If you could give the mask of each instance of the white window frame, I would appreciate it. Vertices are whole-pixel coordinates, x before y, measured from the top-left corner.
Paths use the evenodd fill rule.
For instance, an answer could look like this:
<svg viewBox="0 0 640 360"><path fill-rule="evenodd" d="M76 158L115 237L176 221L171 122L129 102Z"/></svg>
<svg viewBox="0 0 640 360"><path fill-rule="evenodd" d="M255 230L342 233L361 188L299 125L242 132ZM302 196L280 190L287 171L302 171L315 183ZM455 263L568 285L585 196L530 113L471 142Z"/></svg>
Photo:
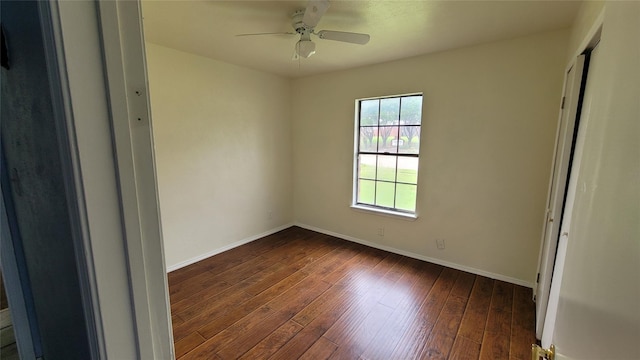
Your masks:
<svg viewBox="0 0 640 360"><path fill-rule="evenodd" d="M353 183L351 208L368 212L372 212L383 215L387 215L395 217L399 217L412 220L418 218L418 181L416 181L416 210L412 212L375 205L367 204L358 202L358 170L358 158L361 152L359 148L360 144L360 103L367 100L377 100L415 96L421 96L423 102L421 106L421 111L424 104L424 94L421 92L402 94L355 99L354 134L354 146L353 169ZM384 155L400 157L410 156L418 158L418 170L420 167L420 143L417 154L408 154L396 153L382 154ZM422 131L422 118L420 124L420 131ZM393 182L397 184L397 179Z"/></svg>

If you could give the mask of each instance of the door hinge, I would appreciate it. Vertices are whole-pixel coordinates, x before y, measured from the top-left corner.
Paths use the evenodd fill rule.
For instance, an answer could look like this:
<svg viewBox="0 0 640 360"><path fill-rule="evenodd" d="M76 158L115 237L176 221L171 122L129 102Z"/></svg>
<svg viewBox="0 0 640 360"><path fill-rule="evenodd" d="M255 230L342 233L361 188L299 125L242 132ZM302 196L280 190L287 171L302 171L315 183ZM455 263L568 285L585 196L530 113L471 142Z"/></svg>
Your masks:
<svg viewBox="0 0 640 360"><path fill-rule="evenodd" d="M536 283L539 283L540 279L540 273L537 273Z"/></svg>
<svg viewBox="0 0 640 360"><path fill-rule="evenodd" d="M563 96L562 98L561 105L561 109L564 109L565 103L565 99L567 98Z"/></svg>
<svg viewBox="0 0 640 360"><path fill-rule="evenodd" d="M540 360L540 358L547 360L554 360L555 358L555 346L552 344L549 349L544 349L540 346L536 344L532 344L532 360Z"/></svg>

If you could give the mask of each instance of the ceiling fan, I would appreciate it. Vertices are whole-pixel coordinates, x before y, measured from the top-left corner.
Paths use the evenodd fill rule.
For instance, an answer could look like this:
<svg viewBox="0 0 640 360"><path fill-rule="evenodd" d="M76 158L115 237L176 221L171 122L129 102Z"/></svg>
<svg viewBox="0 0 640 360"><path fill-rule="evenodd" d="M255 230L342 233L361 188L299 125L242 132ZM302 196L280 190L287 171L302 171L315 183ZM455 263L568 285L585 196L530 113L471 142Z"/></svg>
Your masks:
<svg viewBox="0 0 640 360"><path fill-rule="evenodd" d="M309 0L307 7L296 11L292 14L292 27L296 32L274 33L240 34L236 36L273 35L300 35L300 39L296 44L293 59L296 60L300 57L307 58L315 53L316 45L311 39L311 35L317 36L318 38L362 45L367 44L370 38L368 34L327 30L315 31L316 26L329 7L329 0Z"/></svg>

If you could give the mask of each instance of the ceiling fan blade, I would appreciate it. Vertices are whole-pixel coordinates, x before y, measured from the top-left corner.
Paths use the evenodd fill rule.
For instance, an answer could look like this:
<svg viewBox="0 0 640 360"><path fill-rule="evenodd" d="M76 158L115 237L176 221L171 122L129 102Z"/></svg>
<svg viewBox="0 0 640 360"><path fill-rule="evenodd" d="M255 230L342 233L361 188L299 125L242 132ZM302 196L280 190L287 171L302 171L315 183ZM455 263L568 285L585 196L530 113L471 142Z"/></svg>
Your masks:
<svg viewBox="0 0 640 360"><path fill-rule="evenodd" d="M329 7L329 0L309 0L307 7L305 10L303 20L302 20L304 24L311 28L315 27Z"/></svg>
<svg viewBox="0 0 640 360"><path fill-rule="evenodd" d="M290 32L274 32L270 33L256 33L238 34L234 35L238 37L247 36L251 36L270 35L297 35L296 33Z"/></svg>
<svg viewBox="0 0 640 360"><path fill-rule="evenodd" d="M368 43L370 39L370 35L366 34L346 32L325 30L322 30L315 35L322 39L338 41L350 43L363 45Z"/></svg>

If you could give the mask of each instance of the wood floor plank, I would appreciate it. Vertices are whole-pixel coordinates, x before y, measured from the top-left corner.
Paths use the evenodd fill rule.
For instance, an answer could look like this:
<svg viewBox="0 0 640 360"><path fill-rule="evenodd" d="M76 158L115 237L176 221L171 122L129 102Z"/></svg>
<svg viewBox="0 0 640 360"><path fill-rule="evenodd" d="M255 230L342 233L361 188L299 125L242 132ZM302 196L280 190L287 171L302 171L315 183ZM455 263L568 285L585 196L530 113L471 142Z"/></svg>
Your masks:
<svg viewBox="0 0 640 360"><path fill-rule="evenodd" d="M361 247L360 255L362 256L362 260L360 263L365 266L372 268L376 267L380 262L389 257L397 258L391 255L390 253L382 250L366 246Z"/></svg>
<svg viewBox="0 0 640 360"><path fill-rule="evenodd" d="M287 229L169 273L169 284L176 355L179 360L204 359L390 359L439 358L462 359L523 359L528 357L534 333L534 307L529 289L394 254L297 227Z"/></svg>
<svg viewBox="0 0 640 360"><path fill-rule="evenodd" d="M236 303L242 302L262 291L257 292L253 290L257 287L265 289L292 274L298 270L288 268L286 264L277 263L263 271L255 274L249 277L245 280L237 283L219 292L215 293L206 292L193 297L192 305L190 307L188 303L183 302L181 307L174 311L184 319L191 319L197 316L201 316L206 314L208 309L210 311L225 305L218 300L221 297L227 298L229 302ZM279 280L273 281L274 277ZM274 273L278 275L273 277Z"/></svg>
<svg viewBox="0 0 640 360"><path fill-rule="evenodd" d="M432 267L423 262L413 259L405 259L398 259L400 266L396 266L384 276L390 279L396 279L396 283L395 288L388 292L380 301L383 304L394 309L400 306L406 306L406 302L416 298L416 292L422 293L427 283L430 287L435 281L441 271L441 267ZM394 273L399 271L401 275L396 278ZM393 274L393 277L389 277L388 274Z"/></svg>
<svg viewBox="0 0 640 360"><path fill-rule="evenodd" d="M451 351L450 358L452 360L477 360L480 355L481 344L467 338L461 336L457 336Z"/></svg>
<svg viewBox="0 0 640 360"><path fill-rule="evenodd" d="M335 247L335 239L333 238L324 237L316 240L316 245L312 245L310 251L306 253L302 256L299 255L297 259L293 258L286 260L281 260L291 265L299 269L303 268L318 261L325 256L333 251Z"/></svg>
<svg viewBox="0 0 640 360"><path fill-rule="evenodd" d="M222 316L229 312L229 308L228 303L219 301L219 297L215 297L211 303L207 302L203 305L208 307L195 309L192 313L188 314L187 320L174 326L174 339L179 340L202 327L217 321ZM252 299L253 296L243 291L235 292L234 291L230 292L227 291L220 294L227 301L234 304L242 304ZM196 312L200 309L200 313Z"/></svg>
<svg viewBox="0 0 640 360"><path fill-rule="evenodd" d="M421 302L415 299L424 299L427 295L436 281L443 269L442 267L434 264L424 263L420 269L422 276L416 280L413 284L408 287L407 297L402 299L396 306L394 312L374 339L361 356L363 359L391 359L394 348L401 342L402 337L419 313ZM399 281L400 286L404 286L403 281ZM382 303L389 304L388 300L382 301Z"/></svg>
<svg viewBox="0 0 640 360"><path fill-rule="evenodd" d="M496 281L493 291L490 309L487 320L487 326L485 331L496 332L503 334L510 334L511 330L513 299L514 285L501 281Z"/></svg>
<svg viewBox="0 0 640 360"><path fill-rule="evenodd" d="M204 342L206 340L200 334L196 332L192 332L187 336L175 342L175 355L177 359L192 350Z"/></svg>
<svg viewBox="0 0 640 360"><path fill-rule="evenodd" d="M469 273L465 272L461 272L457 279L451 292L451 295L465 298L469 297L475 281L476 275Z"/></svg>
<svg viewBox="0 0 640 360"><path fill-rule="evenodd" d="M175 312L179 312L186 308L191 306L204 297L213 296L212 294L217 294L232 286L232 284L219 278L207 272L205 272L185 282L178 284L169 295L171 304L171 310Z"/></svg>
<svg viewBox="0 0 640 360"><path fill-rule="evenodd" d="M466 298L450 295L430 335L423 351L420 357L422 359L447 359L454 342L467 302Z"/></svg>
<svg viewBox="0 0 640 360"><path fill-rule="evenodd" d="M190 320L174 328L174 339L179 340L190 333L212 322L229 311L227 302L235 304L243 304L247 301L251 300L255 294L250 294L245 291L244 281L228 288L223 291L200 300L192 306L177 312L182 318ZM283 278L294 273L296 269L280 269L278 272L278 277ZM249 282L254 283L253 278L263 276L259 273L247 278ZM285 265L279 266L276 264L270 268L280 268ZM220 297L224 298L225 302L220 301ZM197 301L198 298L194 296L193 301ZM259 282L253 285L262 284ZM269 274L270 270L265 272ZM270 277L267 281L271 281ZM251 309L254 310L257 306ZM268 284L273 285L269 282Z"/></svg>
<svg viewBox="0 0 640 360"><path fill-rule="evenodd" d="M491 302L491 298L495 281L485 277L477 276L471 292L469 301L464 315L461 324L458 335L471 340L477 343L481 343L484 335L485 326Z"/></svg>
<svg viewBox="0 0 640 360"><path fill-rule="evenodd" d="M292 320L289 320L273 332L266 337L242 356L238 359L252 360L257 359L264 359L269 357L279 349L304 327Z"/></svg>
<svg viewBox="0 0 640 360"><path fill-rule="evenodd" d="M249 314L280 294L293 286L308 276L308 274L301 272L297 272L284 279L268 289L245 302L240 304L236 304L232 307L228 307L226 312L213 322L208 323L197 329L205 338L210 338L231 325Z"/></svg>
<svg viewBox="0 0 640 360"><path fill-rule="evenodd" d="M384 276L394 267L397 266L397 258L393 257L386 261L382 261L377 264L375 268L365 274L361 273L354 274L354 279L345 281L356 285L352 290L356 301L356 305L344 313L336 322L323 336L341 346L345 336L349 336L354 333L362 321L364 321L380 300L393 286L396 282Z"/></svg>
<svg viewBox="0 0 640 360"><path fill-rule="evenodd" d="M336 344L325 338L321 337L303 354L299 358L299 360L320 360L329 359L334 352L337 348Z"/></svg>
<svg viewBox="0 0 640 360"><path fill-rule="evenodd" d="M356 359L363 353L372 341L393 311L394 310L382 304L378 303L371 310L358 326L349 332L345 332L341 338L337 341L331 341L339 346L337 350L331 355L330 359ZM325 335L323 338L330 340Z"/></svg>
<svg viewBox="0 0 640 360"><path fill-rule="evenodd" d="M372 271L368 284L363 290L358 287L360 282L367 282L361 279L361 281L355 280L363 273L353 272L347 274L343 279L352 279L346 281L341 285L335 285L335 288L343 287L344 296L337 297L335 301L330 301L325 304L318 302L314 307L326 307L327 310L323 312L323 316L308 315L313 314L317 308L304 309L295 319L299 319L302 323L307 322L309 318L314 318L308 325L289 342L278 351L272 358L277 359L290 359L299 357L316 341L332 327L339 319L343 319L344 314L349 312L355 308L362 309L361 303L375 304L375 301L370 300L376 296L367 293L367 289L374 292L379 288L376 285L384 276L396 263L398 259L394 258L385 262L380 261ZM355 322L353 314L349 318ZM353 264L359 264L356 258Z"/></svg>
<svg viewBox="0 0 640 360"><path fill-rule="evenodd" d="M359 258L355 257L360 253L355 246L346 246L342 245L339 249L335 250L335 255L325 261L317 262L302 269L302 271L313 273L319 276L322 276L325 281L333 283L342 278L351 267L358 263Z"/></svg>
<svg viewBox="0 0 640 360"><path fill-rule="evenodd" d="M399 266L393 268L385 274L385 277L391 280L395 281L399 280L404 276L408 276L408 272L414 272L418 268L426 263L419 260L406 257L401 255L395 254L389 254L387 261L393 261L399 264Z"/></svg>
<svg viewBox="0 0 640 360"><path fill-rule="evenodd" d="M401 359L415 358L421 353L425 345L427 339L440 313L459 274L459 271L447 268L445 268L441 273L439 277L429 293L422 303L420 308L416 317L403 336L404 341L397 345L392 354L392 358Z"/></svg>
<svg viewBox="0 0 640 360"><path fill-rule="evenodd" d="M509 338L502 334L494 332L485 332L485 333L481 347L481 351L479 359L483 360L504 359L509 359Z"/></svg>
<svg viewBox="0 0 640 360"><path fill-rule="evenodd" d="M344 306L343 297L353 296L347 292L344 287L336 287L334 286L322 294L310 304L297 314L292 319L303 326L307 325L313 320L322 314L331 311L336 311L335 306Z"/></svg>
<svg viewBox="0 0 640 360"><path fill-rule="evenodd" d="M324 310L315 316L310 322L305 324L303 329L273 355L269 358L282 360L295 359L299 357L311 347L315 342L319 340L324 333L341 317L343 313L355 306L356 300L354 296L345 292L341 296L337 296L323 306ZM306 315L302 315L302 319L306 319ZM300 319L297 315L294 320Z"/></svg>
<svg viewBox="0 0 640 360"><path fill-rule="evenodd" d="M268 257L261 255L236 266L222 273L218 274L203 273L203 274L187 280L175 286L170 292L170 299L172 303L172 309L178 312L187 307L193 305L193 299L200 299L204 297L209 297L251 276L266 270L270 267L277 263L277 259Z"/></svg>
<svg viewBox="0 0 640 360"><path fill-rule="evenodd" d="M459 274L442 311L431 333L420 358L425 359L447 359L454 342L468 301L468 297L471 291L476 276L465 272Z"/></svg>
<svg viewBox="0 0 640 360"><path fill-rule="evenodd" d="M274 271L262 274L260 278L253 281L241 283L241 287L244 288L243 291L254 296L255 296L268 289L284 279L290 276L299 270L299 268L292 266L286 266L286 263L283 267L279 268Z"/></svg>
<svg viewBox="0 0 640 360"><path fill-rule="evenodd" d="M344 273L343 277L334 283L337 286L344 286L348 291L360 294L372 294L374 291L387 293L388 289L398 280L385 276L396 267L401 265L398 258L390 256L379 262L372 269L367 265L360 263L354 264L352 268ZM381 297L385 294L376 294Z"/></svg>
<svg viewBox="0 0 640 360"><path fill-rule="evenodd" d="M510 359L516 360L531 359L531 344L536 343L535 335L531 330L535 325L535 304L532 299L532 290L519 286L514 286L514 293L512 323L512 330L510 342Z"/></svg>
<svg viewBox="0 0 640 360"><path fill-rule="evenodd" d="M278 310L273 312L270 316L260 319L260 322L244 329L239 331L237 327L231 327L227 330L233 338L217 351L217 355L224 359L237 359L249 350L254 347L269 335L273 333L290 319L290 313L285 310Z"/></svg>
<svg viewBox="0 0 640 360"><path fill-rule="evenodd" d="M236 323L216 336L212 343L223 344L217 352L220 357L232 359L239 357L245 352L254 346L270 333L292 317L330 287L329 284L314 276L310 276L268 303L263 307L270 308L271 312L263 312L246 317Z"/></svg>
<svg viewBox="0 0 640 360"><path fill-rule="evenodd" d="M480 359L508 359L510 350L511 327L512 319L513 296L514 286L502 281L496 281L493 291L491 302L484 335L482 343Z"/></svg>
<svg viewBox="0 0 640 360"><path fill-rule="evenodd" d="M178 314L174 313L172 313L171 316L172 321L172 325L175 326L180 324L184 322L184 321Z"/></svg>

